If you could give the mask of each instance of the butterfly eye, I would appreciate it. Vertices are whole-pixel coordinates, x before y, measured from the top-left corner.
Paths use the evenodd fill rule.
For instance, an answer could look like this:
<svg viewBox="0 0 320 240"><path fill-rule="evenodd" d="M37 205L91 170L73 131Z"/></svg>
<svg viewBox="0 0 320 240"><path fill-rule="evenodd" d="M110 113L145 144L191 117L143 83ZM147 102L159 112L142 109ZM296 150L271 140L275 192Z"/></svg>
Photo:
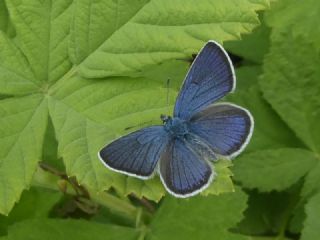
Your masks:
<svg viewBox="0 0 320 240"><path fill-rule="evenodd" d="M164 123L168 121L169 117L166 115L162 114L161 113L160 118L163 122Z"/></svg>

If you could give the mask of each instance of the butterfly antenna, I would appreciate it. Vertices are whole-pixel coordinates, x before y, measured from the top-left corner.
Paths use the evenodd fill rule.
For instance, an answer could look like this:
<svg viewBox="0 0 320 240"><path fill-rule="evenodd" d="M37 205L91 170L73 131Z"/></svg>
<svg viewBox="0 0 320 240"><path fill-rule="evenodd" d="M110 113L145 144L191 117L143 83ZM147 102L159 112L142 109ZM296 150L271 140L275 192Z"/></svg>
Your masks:
<svg viewBox="0 0 320 240"><path fill-rule="evenodd" d="M166 108L166 111L169 115L169 90L170 84L170 80L168 77L166 84L167 91L166 106L167 110Z"/></svg>

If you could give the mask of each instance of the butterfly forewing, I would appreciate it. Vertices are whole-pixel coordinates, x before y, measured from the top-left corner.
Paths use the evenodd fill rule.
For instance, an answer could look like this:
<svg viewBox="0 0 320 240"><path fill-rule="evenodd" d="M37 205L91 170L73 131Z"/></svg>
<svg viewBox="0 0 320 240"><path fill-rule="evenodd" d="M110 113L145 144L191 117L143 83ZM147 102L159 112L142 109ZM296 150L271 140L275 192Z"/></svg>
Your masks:
<svg viewBox="0 0 320 240"><path fill-rule="evenodd" d="M221 103L212 105L192 116L190 120L189 127L190 132L197 135L201 139L212 148L213 152L220 155L225 156L233 157L240 153L248 142L251 136L253 128L253 119L251 115L247 110L235 105L227 103Z"/></svg>
<svg viewBox="0 0 320 240"><path fill-rule="evenodd" d="M218 100L234 89L235 85L235 79L234 70L230 59L225 51L219 44L213 41L209 41L200 52L194 61L187 75L180 92L176 101L174 112L174 116L187 120L192 115L204 108L213 102Z"/></svg>
<svg viewBox="0 0 320 240"><path fill-rule="evenodd" d="M167 133L162 126L154 126L142 129L120 138L105 147L99 152L99 156L102 162L108 167L116 171L142 178L149 178L153 173L162 152L167 145L169 139Z"/></svg>

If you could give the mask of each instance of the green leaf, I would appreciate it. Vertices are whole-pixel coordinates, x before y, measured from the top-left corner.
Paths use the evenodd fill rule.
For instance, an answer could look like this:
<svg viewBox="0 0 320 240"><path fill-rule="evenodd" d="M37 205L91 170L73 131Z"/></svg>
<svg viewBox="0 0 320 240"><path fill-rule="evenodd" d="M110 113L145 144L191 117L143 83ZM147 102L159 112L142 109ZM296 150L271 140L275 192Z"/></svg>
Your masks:
<svg viewBox="0 0 320 240"><path fill-rule="evenodd" d="M229 229L233 228L241 220L243 211L246 207L247 196L239 189L234 193L229 193L218 196L199 197L199 196L188 199L178 199L171 197L167 197L163 202L152 222L150 226L150 232L147 239L156 239L160 240L165 239L209 239L213 238L217 240L232 239L233 240L247 239L243 236L239 235L230 232Z"/></svg>
<svg viewBox="0 0 320 240"><path fill-rule="evenodd" d="M8 31L7 30L9 20L8 13L6 6L5 1L1 1L0 4L0 30L4 32Z"/></svg>
<svg viewBox="0 0 320 240"><path fill-rule="evenodd" d="M272 6L273 11L266 12L266 24L278 30L285 30L289 28L292 30L292 34L296 37L299 36L303 36L307 37L308 41L316 43L320 41L320 27L314 19L317 19L320 12L320 7L317 0L307 0L303 2L299 1L281 0L283 1L277 1ZM315 44L315 47L320 51L318 44ZM308 16L306 19L305 14L308 11Z"/></svg>
<svg viewBox="0 0 320 240"><path fill-rule="evenodd" d="M97 158L96 153L103 146L118 137L145 126L160 123L159 114L172 112L172 107L177 91L187 69L190 56L202 46L205 41L213 38L220 42L237 38L242 33L249 32L259 23L256 12L269 6L267 0L218 1L213 4L207 0L196 3L149 1L82 1L46 0L36 1L6 0L9 19L8 30L0 32L0 109L4 109L1 119L1 160L2 184L0 192L0 212L7 214L19 197L22 191L29 185L37 163L42 158L55 159L55 146L47 148L48 144L55 145L55 136L58 142L58 157L62 157L68 175L76 176L81 184L90 187L92 191L100 191L113 187L117 193L129 194L134 193L139 197L143 196L158 201L164 195L165 191L157 178L149 181L142 181L112 172L104 168ZM217 180L217 184L211 191L215 193L228 191L232 188L229 170L221 164L221 171ZM88 71L96 76L106 76L132 73L132 77L113 77L91 80L81 78L77 73ZM47 114L49 110L54 130L47 129ZM173 81L168 92L165 83L169 77ZM90 68L92 62L99 63L94 69ZM5 8L0 15L6 17ZM169 107L167 103L167 93L169 93ZM106 50L107 58L103 55ZM182 3L183 8L178 7Z"/></svg>
<svg viewBox="0 0 320 240"><path fill-rule="evenodd" d="M43 162L54 168L63 172L65 172L65 168L62 159L58 157L58 143L55 134L53 125L52 120L51 118L48 118L48 122L43 145L42 159L42 163Z"/></svg>
<svg viewBox="0 0 320 240"><path fill-rule="evenodd" d="M128 10L124 3L110 3L109 8L102 8L102 2L88 1L84 3L85 8L76 11L72 32L72 39L76 39L80 36L86 36L92 32L91 38L98 38L97 42L92 43L84 40L72 41L70 46L72 55L75 62L84 61L79 64L79 71L84 76L92 78L127 74L139 71L145 66L161 63L166 60L187 58L200 49L207 40L214 39L219 42L240 38L240 33L249 33L259 22L256 11L265 9L269 4L268 0L215 1L203 0L197 2L176 0L154 0L150 1L133 1L132 9ZM95 29L102 29L102 15L115 16L115 23L103 34ZM101 8L97 17L94 13L97 8ZM93 18L91 27L88 23L88 19ZM119 8L124 10L126 14L120 14ZM80 49L81 53L75 54L75 49ZM109 26L111 22L107 21L104 25ZM95 49L101 41L101 46Z"/></svg>
<svg viewBox="0 0 320 240"><path fill-rule="evenodd" d="M228 95L226 99L227 101L238 104L243 107L247 108L252 114L255 122L254 127L253 135L248 146L246 148L244 154L248 152L260 150L281 148L286 147L298 147L302 145L293 133L280 118L277 114L264 99L258 85L257 84L261 71L260 67L245 66L237 69L237 88L235 93ZM237 160L234 161L235 165L237 164Z"/></svg>
<svg viewBox="0 0 320 240"><path fill-rule="evenodd" d="M318 80L320 76L320 72L318 67L320 63L320 58L315 46L308 36L303 36L295 37L290 28L284 30L280 29L272 34L272 45L269 54L265 57L264 71L264 75L260 82L264 96L272 106L297 135L311 150L319 152L320 148L320 128L318 122L320 115L320 100L318 96L320 87L320 83Z"/></svg>
<svg viewBox="0 0 320 240"><path fill-rule="evenodd" d="M109 38L133 17L140 11L142 7L148 3L148 0L118 1L107 1L79 0L75 0L73 8L74 8L71 31L71 37L69 49L71 61L77 65L80 63L100 46L105 40Z"/></svg>
<svg viewBox="0 0 320 240"><path fill-rule="evenodd" d="M220 159L217 163L212 164L212 166L215 172L216 172L216 176L214 180L210 186L203 192L202 191L201 195L207 196L210 194L218 195L222 193L234 192L234 186L231 177L233 175L230 169L231 165L232 167L232 162L229 160Z"/></svg>
<svg viewBox="0 0 320 240"><path fill-rule="evenodd" d="M310 197L315 194L319 192L320 192L320 188L319 184L320 180L320 169L319 156L317 159L317 164L310 170L305 179L305 182L302 189L301 193L302 197L306 198Z"/></svg>
<svg viewBox="0 0 320 240"><path fill-rule="evenodd" d="M284 236L279 237L281 236L267 237L251 236L248 238L251 240L293 240L290 238L288 238Z"/></svg>
<svg viewBox="0 0 320 240"><path fill-rule="evenodd" d="M50 212L55 204L56 204L63 194L56 192L50 191L43 188L33 187L29 191L24 191L18 204L14 207L9 216L0 216L0 235L6 234L8 226L12 225L18 222L23 221L27 219L42 218L44 219L48 217Z"/></svg>
<svg viewBox="0 0 320 240"><path fill-rule="evenodd" d="M240 232L247 235L274 235L278 234L282 227L283 223L287 221L286 209L290 203L290 199L292 198L292 195L286 192L282 192L260 193L256 191L248 191L249 198L248 203L248 207L244 213L244 217L238 225Z"/></svg>
<svg viewBox="0 0 320 240"><path fill-rule="evenodd" d="M0 101L0 143L1 147L0 162L0 213L4 214L8 214L14 204L20 197L22 191L29 186L31 180L42 152L42 145L48 117L47 113L46 100L39 95L25 96L27 97L5 99Z"/></svg>
<svg viewBox="0 0 320 240"><path fill-rule="evenodd" d="M270 43L269 41L270 29L265 23L263 19L263 15L260 15L261 25L253 30L252 33L247 34L243 35L241 41L237 40L238 41L229 41L224 44L225 48L230 52L234 54L242 57L246 60L254 63L261 64L263 60L264 55L268 52Z"/></svg>
<svg viewBox="0 0 320 240"><path fill-rule="evenodd" d="M303 223L306 217L306 215L304 209L305 202L302 203L304 204L298 204L293 211L292 216L292 217L290 220L288 228L288 231L292 233L299 234L301 231L303 227Z"/></svg>
<svg viewBox="0 0 320 240"><path fill-rule="evenodd" d="M17 42L22 51L27 58L31 68L38 82L53 82L61 77L71 66L68 56L68 48L69 24L68 23L71 19L71 10L72 0L55 0L33 1L7 0L7 6L9 11L10 17L14 24L17 34Z"/></svg>
<svg viewBox="0 0 320 240"><path fill-rule="evenodd" d="M319 221L320 203L320 193L318 193L310 199L305 208L307 217L304 223L304 228L302 231L301 240L310 240L317 239L320 234L320 225L318 219Z"/></svg>
<svg viewBox="0 0 320 240"><path fill-rule="evenodd" d="M46 220L30 220L26 221L16 224L9 228L9 233L6 239L11 240L30 240L41 239L54 240L58 239L65 240L73 239L82 240L90 240L94 239L99 240L104 240L106 239L111 240L126 239L130 240L137 239L139 233L133 229L111 225L101 224L80 220L68 220L48 219Z"/></svg>
<svg viewBox="0 0 320 240"><path fill-rule="evenodd" d="M27 60L23 57L23 53L17 47L7 36L0 32L0 46L1 44L0 53L0 94L5 94L9 95L13 94L17 95L23 94L32 93L38 90L39 86L35 80L32 72L28 64Z"/></svg>
<svg viewBox="0 0 320 240"><path fill-rule="evenodd" d="M250 153L241 156L236 160L237 162L236 166L233 170L236 180L240 181L246 188L258 188L260 191L283 190L291 186L306 174L317 162L315 155L311 152L303 149L283 148L284 149L267 150L263 150Z"/></svg>

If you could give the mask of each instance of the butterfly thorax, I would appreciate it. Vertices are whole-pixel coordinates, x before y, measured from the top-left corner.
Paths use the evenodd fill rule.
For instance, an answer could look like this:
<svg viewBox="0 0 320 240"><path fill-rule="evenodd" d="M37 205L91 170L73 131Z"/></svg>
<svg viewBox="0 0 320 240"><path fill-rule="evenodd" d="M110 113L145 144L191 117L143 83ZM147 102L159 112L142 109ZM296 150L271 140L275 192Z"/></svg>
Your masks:
<svg viewBox="0 0 320 240"><path fill-rule="evenodd" d="M188 126L187 128L187 124L185 121L178 118L173 118L169 116L163 119L164 125L165 130L175 137L183 137L189 133Z"/></svg>

